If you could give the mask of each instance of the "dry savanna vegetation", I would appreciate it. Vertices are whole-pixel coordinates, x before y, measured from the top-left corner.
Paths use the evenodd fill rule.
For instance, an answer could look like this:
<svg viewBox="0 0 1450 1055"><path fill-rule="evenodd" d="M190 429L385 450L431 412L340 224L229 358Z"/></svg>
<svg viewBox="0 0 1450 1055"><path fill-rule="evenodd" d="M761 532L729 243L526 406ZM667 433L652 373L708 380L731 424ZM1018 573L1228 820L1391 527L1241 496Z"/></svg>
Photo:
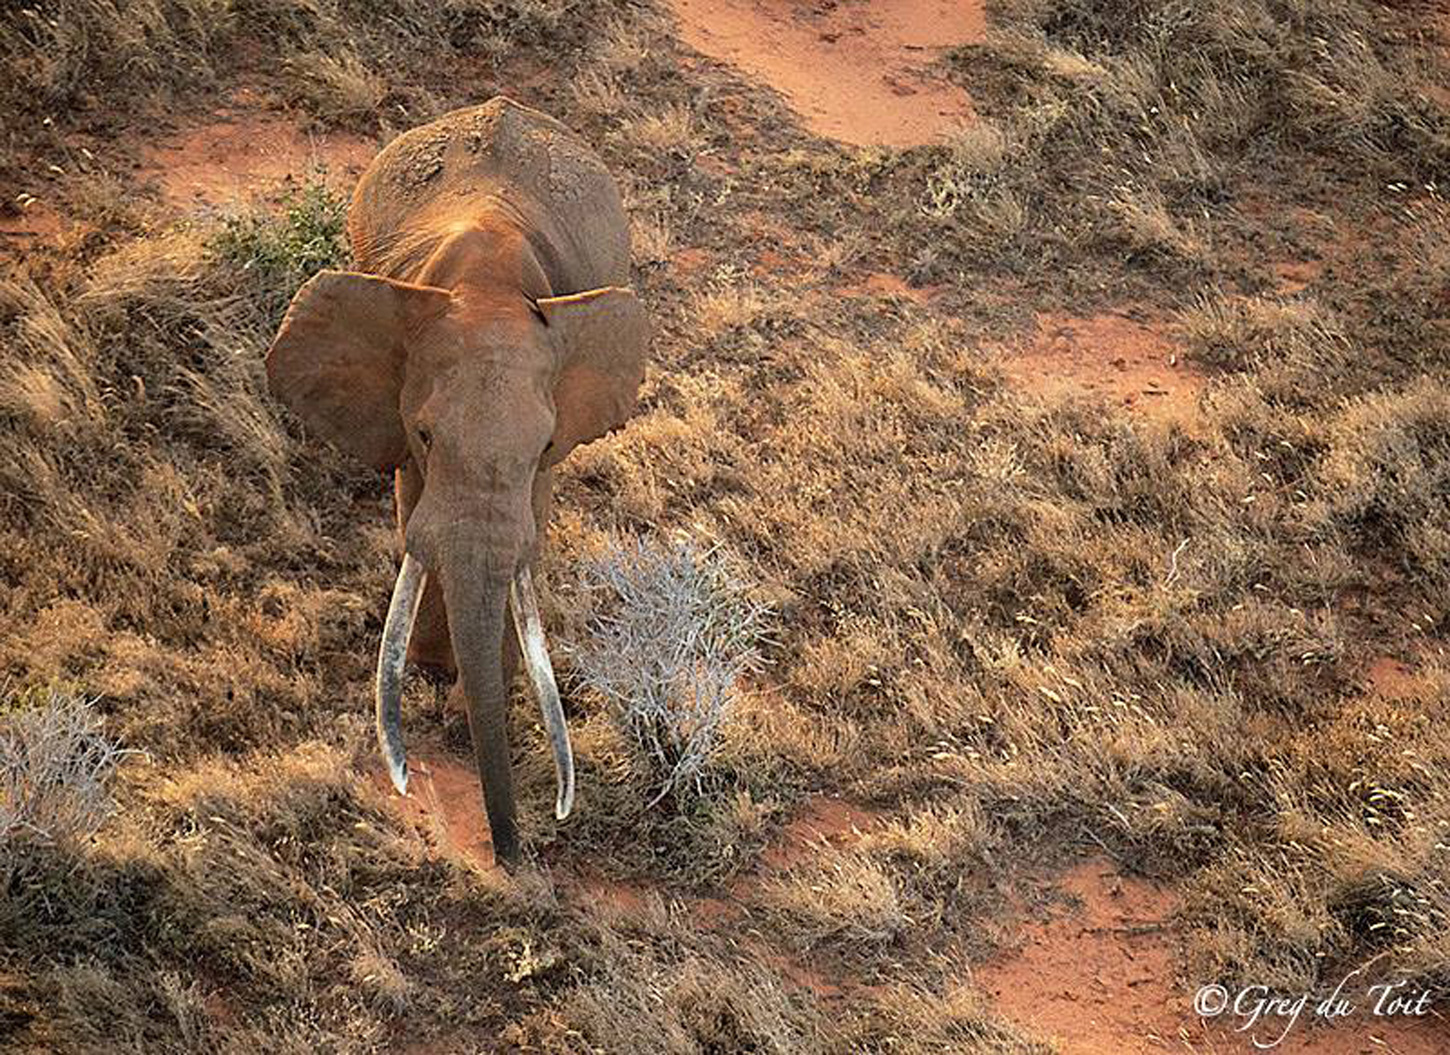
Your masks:
<svg viewBox="0 0 1450 1055"><path fill-rule="evenodd" d="M1172 886L1177 1006L1205 981L1322 993L1354 968L1450 993L1450 659L1450 211L1441 197L1450 157L1450 65L1432 7L1353 0L1004 0L988 6L988 39L942 56L937 72L970 90L981 120L945 143L908 149L852 147L809 135L778 95L681 45L668 8L645 0L68 0L0 9L0 680L6 845L0 865L0 1049L19 1052L1069 1052L996 1007L972 971L1009 948L1033 879L1090 854ZM531 709L516 706L514 735L531 864L515 877L434 851L381 790L369 721L372 662L397 558L389 483L308 435L266 392L261 360L292 291L320 266L346 266L345 196L321 176L278 185L227 211L180 205L133 172L156 126L202 120L241 87L257 107L377 140L500 90L557 115L594 142L620 180L635 226L637 285L658 326L639 417L565 465L541 589L579 757L579 808L562 825L550 819L553 773ZM681 540L728 557L736 588L771 625L689 778L664 787L594 678L572 664L598 614L583 570L624 539ZM1177 418L1008 378L1006 364L1039 315L1127 312L1166 333L1198 395ZM406 697L411 738L464 759L466 732L443 712L443 689L417 678ZM836 799L849 803L856 831L782 848L791 818ZM62 746L84 797L12 777Z"/></svg>

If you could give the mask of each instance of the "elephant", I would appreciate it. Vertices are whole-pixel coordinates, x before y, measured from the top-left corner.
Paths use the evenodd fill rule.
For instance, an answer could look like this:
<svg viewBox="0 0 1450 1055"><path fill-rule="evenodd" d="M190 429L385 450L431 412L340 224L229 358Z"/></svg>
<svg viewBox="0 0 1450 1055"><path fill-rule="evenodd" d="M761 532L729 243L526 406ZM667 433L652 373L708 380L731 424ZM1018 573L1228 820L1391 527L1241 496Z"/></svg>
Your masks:
<svg viewBox="0 0 1450 1055"><path fill-rule="evenodd" d="M621 427L633 415L651 338L650 320L629 284L629 226L615 180L589 145L551 117L500 95L481 105L457 110L399 136L376 156L355 187L346 222L357 270L323 270L297 291L266 357L269 387L312 431L393 478L403 555L379 647L375 700L378 741L395 787L406 795L408 772L401 732L401 685L408 659L456 675L449 700L466 714L497 860L512 868L521 854L507 727L508 691L521 658L540 705L557 769L556 817L567 817L574 797L574 759L538 611L532 575L550 512L553 468L575 448Z"/></svg>

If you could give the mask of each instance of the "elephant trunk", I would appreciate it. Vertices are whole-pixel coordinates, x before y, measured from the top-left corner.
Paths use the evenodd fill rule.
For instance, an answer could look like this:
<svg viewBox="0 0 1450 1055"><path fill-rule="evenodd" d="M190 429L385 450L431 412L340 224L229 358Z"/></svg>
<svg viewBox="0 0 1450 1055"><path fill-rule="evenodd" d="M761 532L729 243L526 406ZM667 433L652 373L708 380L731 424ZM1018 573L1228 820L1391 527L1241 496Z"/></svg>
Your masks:
<svg viewBox="0 0 1450 1055"><path fill-rule="evenodd" d="M464 565L445 557L439 570L461 689L465 695L471 737L496 858L509 865L519 860L520 851L507 722L508 686L504 678L502 659L506 606L511 579L494 574L475 575Z"/></svg>

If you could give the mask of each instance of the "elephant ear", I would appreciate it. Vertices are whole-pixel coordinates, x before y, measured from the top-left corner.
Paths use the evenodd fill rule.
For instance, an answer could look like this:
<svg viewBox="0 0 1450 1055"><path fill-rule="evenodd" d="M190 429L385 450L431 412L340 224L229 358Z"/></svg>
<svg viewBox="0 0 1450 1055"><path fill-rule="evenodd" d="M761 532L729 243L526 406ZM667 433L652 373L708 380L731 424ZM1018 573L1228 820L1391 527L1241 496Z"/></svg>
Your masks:
<svg viewBox="0 0 1450 1055"><path fill-rule="evenodd" d="M313 431L380 470L392 469L406 458L406 441L399 410L407 336L422 324L446 311L452 297L445 289L410 285L362 273L321 271L298 291L265 358L270 390L300 416Z"/></svg>
<svg viewBox="0 0 1450 1055"><path fill-rule="evenodd" d="M650 328L645 312L631 289L607 287L587 292L539 300L537 304L559 356L560 367L554 393L556 413L552 461L560 460L574 447L592 441L623 425L633 413L639 387L643 380Z"/></svg>

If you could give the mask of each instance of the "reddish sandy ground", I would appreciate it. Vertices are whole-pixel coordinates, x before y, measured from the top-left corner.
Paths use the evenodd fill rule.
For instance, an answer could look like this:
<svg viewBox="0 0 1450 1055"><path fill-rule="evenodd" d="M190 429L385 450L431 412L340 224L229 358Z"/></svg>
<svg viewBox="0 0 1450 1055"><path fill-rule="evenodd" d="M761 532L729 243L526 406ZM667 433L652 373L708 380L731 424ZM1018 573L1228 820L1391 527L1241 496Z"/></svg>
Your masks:
<svg viewBox="0 0 1450 1055"><path fill-rule="evenodd" d="M271 195L291 184L297 186L320 179L341 193L348 193L378 149L369 138L336 131L304 132L292 117L265 109L267 102L257 93L245 87L234 90L225 104L201 121L190 120L139 143L139 160L127 178L139 185L152 185L165 202L184 211L237 206ZM21 195L16 215L0 215L0 255L21 252L39 246L59 247L84 233L85 225L57 211L50 202Z"/></svg>
<svg viewBox="0 0 1450 1055"><path fill-rule="evenodd" d="M1120 405L1147 419L1165 423L1173 422L1191 430L1197 419L1199 398L1205 379L1189 367L1163 322L1116 312L1082 318L1059 315L1039 315L1034 333L1004 349L1003 365L1009 377L1019 385L1054 399L1097 398L1111 405Z"/></svg>
<svg viewBox="0 0 1450 1055"><path fill-rule="evenodd" d="M0 216L0 248L22 248L38 240L52 239L62 233L63 223L61 218L46 202L25 198L16 207L20 210L16 215Z"/></svg>
<svg viewBox="0 0 1450 1055"><path fill-rule="evenodd" d="M866 297L903 298L919 305L928 305L940 287L914 287L898 276L882 272L875 272L868 275L858 283L842 286L839 291L847 296Z"/></svg>
<svg viewBox="0 0 1450 1055"><path fill-rule="evenodd" d="M246 201L271 191L289 179L301 182L321 171L329 185L350 189L375 154L376 146L366 138L339 132L304 133L287 116L257 110L258 101L247 89L239 89L210 121L184 129L145 147L137 179L156 182L167 199L180 205L223 205Z"/></svg>
<svg viewBox="0 0 1450 1055"><path fill-rule="evenodd" d="M968 94L931 72L930 65L945 48L983 39L985 20L982 0L890 0L881 4L865 0L671 0L684 40L698 51L735 66L779 91L815 133L859 145L910 146L937 140L974 119Z"/></svg>
<svg viewBox="0 0 1450 1055"><path fill-rule="evenodd" d="M1122 1055L1157 1052L1233 1055L1257 1050L1284 1036L1271 1050L1289 1055L1436 1055L1444 1050L1443 1023L1374 1018L1365 1005L1353 1016L1328 1025L1314 1019L1314 1001L1310 1001L1291 1029L1286 1019L1269 1019L1239 1033L1245 1018L1200 1019L1190 1008L1197 983L1181 979L1179 950L1182 937L1174 922L1178 899L1169 888L1121 874L1111 861L1095 858L1077 865L1050 882L1055 892L1072 900L1072 906L1022 924L1019 949L974 971L974 980L992 997L1003 1014L1058 1043L1064 1055Z"/></svg>
<svg viewBox="0 0 1450 1055"><path fill-rule="evenodd" d="M408 794L404 796L397 795L385 770L379 766L371 774L372 785L391 809L417 832L432 853L467 867L490 870L495 864L490 834L482 809L482 790L477 774L470 765L453 758L440 750L410 752Z"/></svg>

